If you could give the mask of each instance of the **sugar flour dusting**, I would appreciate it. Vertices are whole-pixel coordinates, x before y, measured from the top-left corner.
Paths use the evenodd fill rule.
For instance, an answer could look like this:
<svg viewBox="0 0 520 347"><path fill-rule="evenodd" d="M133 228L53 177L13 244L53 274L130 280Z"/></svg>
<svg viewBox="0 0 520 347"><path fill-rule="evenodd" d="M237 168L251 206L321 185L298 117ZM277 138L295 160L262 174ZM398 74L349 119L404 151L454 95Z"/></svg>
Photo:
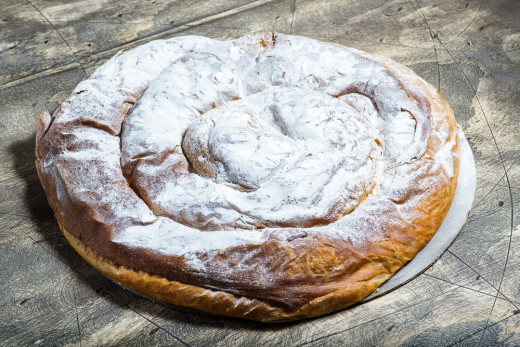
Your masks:
<svg viewBox="0 0 520 347"><path fill-rule="evenodd" d="M155 41L132 50L120 52L79 85L52 117L43 114L37 137L37 165L42 183L64 232L82 255L94 262L109 263L161 277L191 292L204 288L193 304L175 294L160 296L163 300L219 313L263 320L287 320L326 313L349 305L363 298L418 252L427 243L444 218L453 197L458 173L458 149L457 130L452 111L435 89L406 68L383 57L298 36L261 31L235 40L220 41L194 36ZM112 276L123 283L134 283L126 277L114 270ZM211 308L217 294L224 298L219 303L226 311Z"/></svg>

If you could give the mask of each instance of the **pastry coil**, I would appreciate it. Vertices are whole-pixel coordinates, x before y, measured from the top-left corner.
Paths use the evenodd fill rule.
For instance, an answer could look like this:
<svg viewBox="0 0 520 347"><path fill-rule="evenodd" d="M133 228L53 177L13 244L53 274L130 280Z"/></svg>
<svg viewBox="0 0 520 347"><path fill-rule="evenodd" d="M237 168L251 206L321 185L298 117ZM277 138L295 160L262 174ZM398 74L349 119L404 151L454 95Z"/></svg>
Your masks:
<svg viewBox="0 0 520 347"><path fill-rule="evenodd" d="M259 32L235 40L221 41L191 36L153 42L116 55L80 84L52 117L45 112L40 118L36 149L38 173L61 228L73 247L87 260L119 282L145 294L172 303L215 313L264 321L291 320L323 314L349 306L367 296L411 258L429 241L443 220L455 192L458 170L458 148L457 129L451 109L433 88L408 69L386 58L306 38L269 32Z"/></svg>

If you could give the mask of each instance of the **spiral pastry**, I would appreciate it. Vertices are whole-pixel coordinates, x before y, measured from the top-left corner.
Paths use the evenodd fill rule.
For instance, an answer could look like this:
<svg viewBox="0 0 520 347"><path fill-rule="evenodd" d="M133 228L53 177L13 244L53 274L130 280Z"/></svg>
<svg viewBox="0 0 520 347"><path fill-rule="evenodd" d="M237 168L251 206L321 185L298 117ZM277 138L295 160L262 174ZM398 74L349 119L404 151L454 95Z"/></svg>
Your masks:
<svg viewBox="0 0 520 347"><path fill-rule="evenodd" d="M120 283L150 297L212 313L264 321L293 320L332 312L362 300L409 260L429 241L443 220L453 199L458 175L458 138L453 113L436 90L409 70L389 59L307 38L260 31L233 41L220 41L193 36L156 41L116 55L97 70L90 78L80 83L52 117L43 112L37 134L36 163L39 176L61 228L71 245L89 262Z"/></svg>

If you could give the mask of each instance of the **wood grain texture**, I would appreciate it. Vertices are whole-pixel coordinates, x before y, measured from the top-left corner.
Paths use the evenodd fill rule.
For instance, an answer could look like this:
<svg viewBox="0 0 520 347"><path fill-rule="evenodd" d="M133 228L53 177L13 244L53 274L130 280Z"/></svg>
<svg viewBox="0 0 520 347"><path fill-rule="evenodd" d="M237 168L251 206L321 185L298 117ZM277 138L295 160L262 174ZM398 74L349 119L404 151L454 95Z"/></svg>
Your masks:
<svg viewBox="0 0 520 347"><path fill-rule="evenodd" d="M520 103L520 4L515 0L408 0L330 0L137 1L82 0L77 1L3 0L0 11L0 345L168 345L191 346L222 345L298 345L465 346L520 345ZM477 169L477 194L467 224L455 242L436 264L415 280L380 298L325 317L287 324L270 325L212 316L155 302L126 291L101 275L74 252L61 235L37 178L34 166L34 137L38 116L43 111L53 112L78 83L119 50L161 38L192 34L221 39L235 38L260 28L303 35L358 48L372 53L385 55L411 68L439 89L455 112L457 121L464 130L475 154Z"/></svg>

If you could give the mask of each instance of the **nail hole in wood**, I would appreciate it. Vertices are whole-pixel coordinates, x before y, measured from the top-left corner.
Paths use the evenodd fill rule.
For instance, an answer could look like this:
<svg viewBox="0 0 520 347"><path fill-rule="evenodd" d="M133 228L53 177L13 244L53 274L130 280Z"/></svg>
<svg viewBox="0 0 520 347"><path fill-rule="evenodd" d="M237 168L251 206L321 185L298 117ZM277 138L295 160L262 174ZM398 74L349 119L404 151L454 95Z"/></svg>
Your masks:
<svg viewBox="0 0 520 347"><path fill-rule="evenodd" d="M151 336L155 334L159 329L160 328L156 328L152 329L149 333L149 336Z"/></svg>

